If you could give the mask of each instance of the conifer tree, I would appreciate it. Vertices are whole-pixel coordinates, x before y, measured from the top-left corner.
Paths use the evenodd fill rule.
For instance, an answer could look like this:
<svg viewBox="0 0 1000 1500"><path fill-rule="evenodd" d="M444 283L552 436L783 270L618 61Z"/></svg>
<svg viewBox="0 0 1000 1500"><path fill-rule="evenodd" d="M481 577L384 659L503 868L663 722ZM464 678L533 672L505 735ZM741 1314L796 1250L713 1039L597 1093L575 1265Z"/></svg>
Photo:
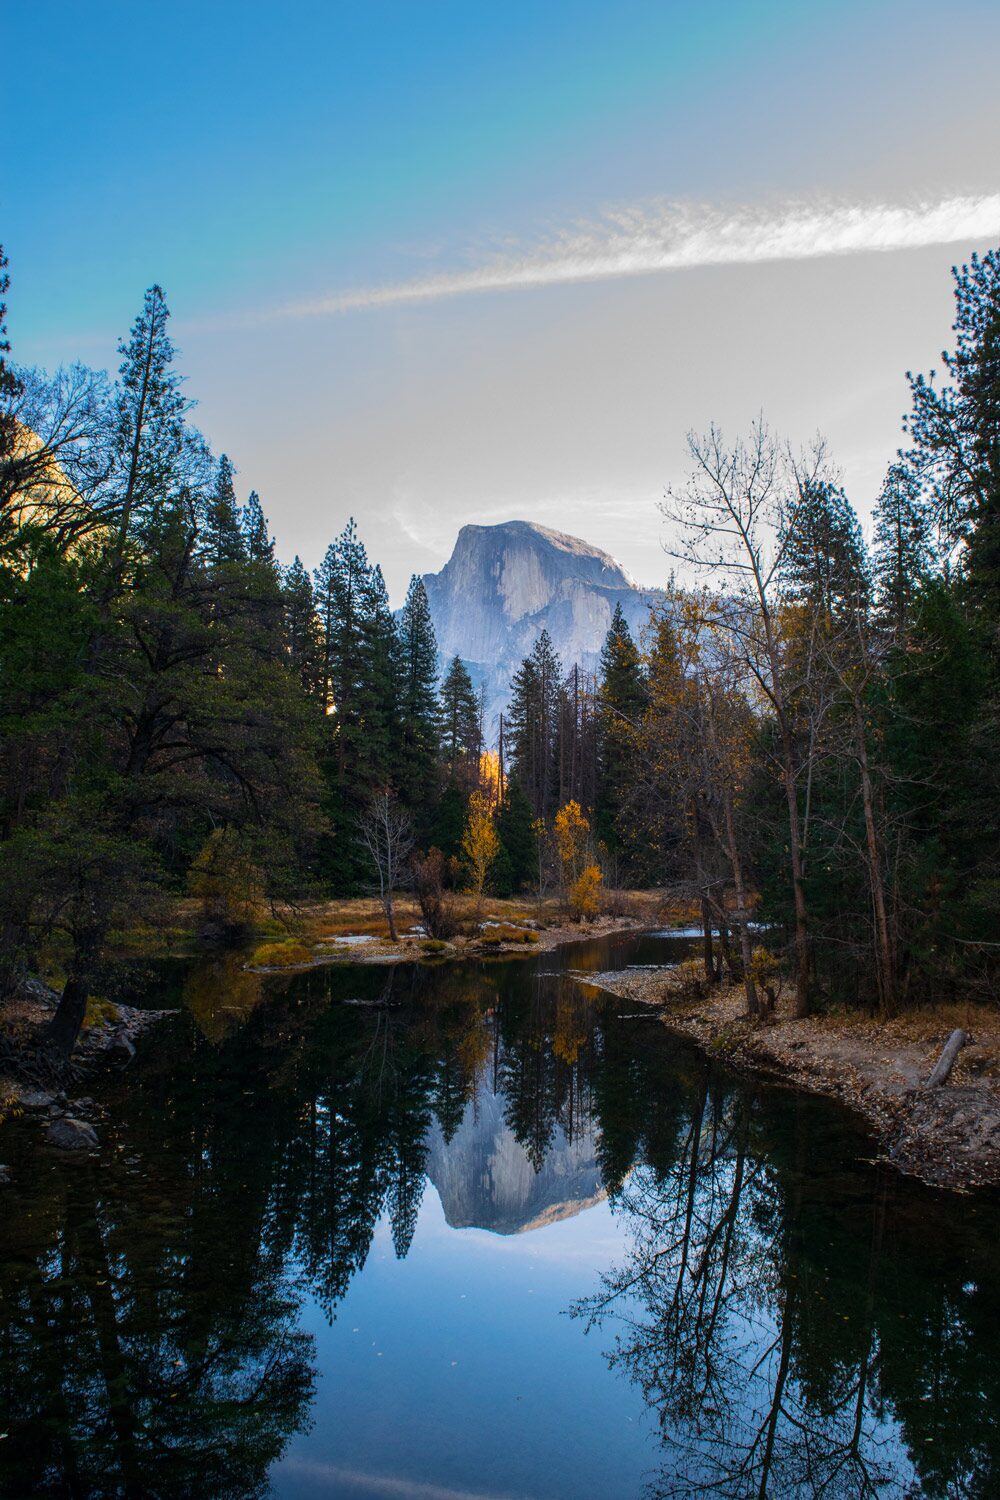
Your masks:
<svg viewBox="0 0 1000 1500"><path fill-rule="evenodd" d="M128 342L120 342L118 348L122 357L114 402L114 428L115 475L112 483L113 510L118 527L112 549L110 590L116 589L123 564L126 544L136 518L144 518L176 490L185 453L200 449L185 426L185 414L191 405L181 394L181 378L173 368L173 345L166 331L169 314L162 289L156 284L146 291L142 310L134 322Z"/></svg>
<svg viewBox="0 0 1000 1500"><path fill-rule="evenodd" d="M842 488L821 477L800 481L798 491L786 517L782 541L781 572L782 591L786 601L811 607L833 621L866 606L870 593L870 580L863 538L855 512Z"/></svg>
<svg viewBox="0 0 1000 1500"><path fill-rule="evenodd" d="M440 688L440 713L441 749L445 767L450 779L460 778L467 786L473 785L478 776L480 748L480 726L479 703L470 675L463 661L456 655L452 660Z"/></svg>
<svg viewBox="0 0 1000 1500"><path fill-rule="evenodd" d="M284 573L282 584L284 611L285 645L291 667L299 679L308 698L314 700L325 709L326 705L322 699L322 681L320 625L317 615L311 578L297 555Z"/></svg>
<svg viewBox="0 0 1000 1500"><path fill-rule="evenodd" d="M896 462L888 470L875 509L873 558L878 608L898 639L911 613L921 582L931 574L934 564L933 525L931 513L917 477L908 465Z"/></svg>
<svg viewBox="0 0 1000 1500"><path fill-rule="evenodd" d="M205 504L205 514L201 538L202 549L207 562L215 568L245 560L247 555L234 486L234 469L228 457L223 453L218 464L214 487Z"/></svg>
<svg viewBox="0 0 1000 1500"><path fill-rule="evenodd" d="M941 355L949 383L938 388L934 376L909 376L913 406L906 425L914 447L904 456L919 478L935 509L936 519L949 543L962 547L960 565L965 593L995 661L1000 655L1000 251L992 250L981 258L974 253L969 264L953 269L956 305L954 350Z"/></svg>
<svg viewBox="0 0 1000 1500"><path fill-rule="evenodd" d="M461 856L466 822L468 793L453 780L448 783L435 808L429 839L431 847L439 849L447 860L458 860Z"/></svg>
<svg viewBox="0 0 1000 1500"><path fill-rule="evenodd" d="M362 669L364 609L368 593L370 568L364 546L358 538L356 524L352 516L342 533L328 548L321 566L315 573L315 595L322 632L324 697L328 707L336 706L337 713L344 717L352 709L358 693Z"/></svg>
<svg viewBox="0 0 1000 1500"><path fill-rule="evenodd" d="M537 835L532 808L516 776L510 776L507 781L504 797L496 816L496 828L502 851L506 857L511 893L526 889L535 877L537 865ZM498 890L497 894L505 894Z"/></svg>
<svg viewBox="0 0 1000 1500"><path fill-rule="evenodd" d="M402 681L399 635L380 565L375 565L368 574L362 601L362 646L360 690L358 700L358 722L361 727L359 769L371 786L398 788L401 753L401 719Z"/></svg>
<svg viewBox="0 0 1000 1500"><path fill-rule="evenodd" d="M422 580L415 574L410 583L399 624L399 644L401 687L400 713L399 790L404 803L418 814L418 831L436 795L438 745L439 741L437 683L438 652L428 601Z"/></svg>
<svg viewBox="0 0 1000 1500"><path fill-rule="evenodd" d="M637 737L642 717L648 702L648 688L642 669L640 654L618 602L601 652L598 694L598 789L595 824L598 837L613 851L619 851L627 857L634 852L634 819L630 831L622 824L637 778Z"/></svg>
<svg viewBox="0 0 1000 1500"><path fill-rule="evenodd" d="M321 873L333 894L354 894L363 887L367 867L357 839L357 816L374 785L371 752L374 746L365 723L366 676L371 644L368 614L372 606L372 570L352 517L339 537L330 545L314 579L321 633L321 692L326 711L327 742L322 764L326 793L323 806L331 829L321 848Z"/></svg>
<svg viewBox="0 0 1000 1500"><path fill-rule="evenodd" d="M271 565L275 564L275 553L274 540L269 534L269 527L257 491L252 490L241 516L241 527L246 555L251 562Z"/></svg>
<svg viewBox="0 0 1000 1500"><path fill-rule="evenodd" d="M543 629L533 649L523 661L512 682L510 707L508 716L512 767L537 817L548 817L555 811L556 790L554 768L554 754L562 668L547 631Z"/></svg>
<svg viewBox="0 0 1000 1500"><path fill-rule="evenodd" d="M10 286L7 258L0 244L0 464L4 461L13 448L17 425L15 417L8 406L20 392L20 381L11 368L7 358L11 349L6 326L6 304L4 300Z"/></svg>

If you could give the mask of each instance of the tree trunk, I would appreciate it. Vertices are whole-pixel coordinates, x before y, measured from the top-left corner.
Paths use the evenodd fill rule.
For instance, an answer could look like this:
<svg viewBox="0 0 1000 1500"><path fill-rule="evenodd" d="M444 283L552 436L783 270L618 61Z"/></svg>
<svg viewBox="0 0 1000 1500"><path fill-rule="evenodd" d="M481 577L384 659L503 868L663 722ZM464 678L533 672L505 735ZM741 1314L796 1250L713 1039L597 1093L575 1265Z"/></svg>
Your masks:
<svg viewBox="0 0 1000 1500"><path fill-rule="evenodd" d="M395 922L392 894L390 890L383 899L383 904L389 931L389 940L393 942L398 942L398 935Z"/></svg>
<svg viewBox="0 0 1000 1500"><path fill-rule="evenodd" d="M711 909L707 897L703 895L701 899L701 917L703 933L703 966L706 979L710 983L714 983L715 977L713 938L713 929Z"/></svg>
<svg viewBox="0 0 1000 1500"><path fill-rule="evenodd" d="M966 1033L960 1029L954 1029L940 1054L925 1084L926 1089L943 1086L949 1077L961 1049L969 1041Z"/></svg>
<svg viewBox="0 0 1000 1500"><path fill-rule="evenodd" d="M760 1014L760 1005L752 970L752 947L748 924L747 896L742 867L742 862L736 840L732 801L728 791L724 798L724 810L730 861L733 877L738 914L735 918L739 940L748 1018L757 1019Z"/></svg>
<svg viewBox="0 0 1000 1500"><path fill-rule="evenodd" d="M880 849L874 811L874 799L865 739L864 724L859 704L855 701L854 706L858 761L860 773L871 891L875 919L878 961L878 985L881 1014L888 1019L895 1015L897 1003L894 946L890 931Z"/></svg>
<svg viewBox="0 0 1000 1500"><path fill-rule="evenodd" d="M800 827L791 743L786 724L781 724L783 757L782 769L788 810L790 853L793 885L795 918L796 981L795 1009L794 1013L797 1019L809 1014L809 960L807 908L804 889Z"/></svg>
<svg viewBox="0 0 1000 1500"><path fill-rule="evenodd" d="M46 1031L47 1040L60 1058L66 1061L70 1058L82 1026L90 991L90 981L82 974L73 973L67 980L55 1012L50 1021Z"/></svg>

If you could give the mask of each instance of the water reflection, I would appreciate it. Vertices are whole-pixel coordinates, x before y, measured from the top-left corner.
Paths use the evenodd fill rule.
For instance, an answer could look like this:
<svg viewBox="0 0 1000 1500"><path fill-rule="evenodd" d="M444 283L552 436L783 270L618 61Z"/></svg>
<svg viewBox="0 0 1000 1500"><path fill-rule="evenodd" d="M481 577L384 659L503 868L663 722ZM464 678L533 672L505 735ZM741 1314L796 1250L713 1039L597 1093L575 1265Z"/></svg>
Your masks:
<svg viewBox="0 0 1000 1500"><path fill-rule="evenodd" d="M857 1161L860 1141L837 1112L781 1093L757 1093L671 1043L654 1021L622 1019L614 1002L580 989L548 955L525 964L320 971L259 986L221 961L186 975L187 1020L163 1031L112 1099L100 1161L75 1164L45 1157L28 1128L4 1138L15 1177L0 1230L0 1495L263 1497L274 1460L310 1421L317 1351L303 1324L307 1304L333 1319L369 1259L379 1222L388 1222L395 1256L407 1257L428 1181L439 1194L448 1223L508 1235L575 1218L585 1249L589 1208L607 1195L630 1234L628 1256L579 1313L615 1334L610 1380L631 1379L656 1417L663 1448L654 1494L983 1496L998 1494L995 1213L988 1205L956 1205L878 1177ZM613 956L649 962L658 952L635 942L582 945L564 956L565 967L606 967ZM547 1434L552 1466L561 1463L558 1432Z"/></svg>
<svg viewBox="0 0 1000 1500"><path fill-rule="evenodd" d="M619 1197L633 1240L628 1257L574 1313L617 1333L609 1362L636 1382L658 1419L665 1452L651 1496L694 1496L992 1496L1000 1493L997 1439L998 1361L990 1326L996 1327L995 1210L965 1210L965 1233L949 1234L943 1219L963 1209L886 1177L845 1171L825 1111L808 1101L763 1099L705 1070L680 1122L672 1164L640 1167Z"/></svg>

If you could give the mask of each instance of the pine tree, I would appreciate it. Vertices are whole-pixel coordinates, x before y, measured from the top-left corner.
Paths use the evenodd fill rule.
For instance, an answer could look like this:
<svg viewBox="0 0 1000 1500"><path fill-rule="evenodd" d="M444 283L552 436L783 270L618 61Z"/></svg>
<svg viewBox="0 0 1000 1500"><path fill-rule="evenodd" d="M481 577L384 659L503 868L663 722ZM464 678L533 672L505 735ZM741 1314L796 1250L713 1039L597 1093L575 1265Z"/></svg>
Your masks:
<svg viewBox="0 0 1000 1500"><path fill-rule="evenodd" d="M215 568L245 560L247 555L234 486L234 468L224 453L219 460L214 487L205 504L205 513L201 536L202 550L207 562Z"/></svg>
<svg viewBox="0 0 1000 1500"><path fill-rule="evenodd" d="M513 768L532 807L536 817L548 817L555 811L556 788L554 770L554 755L558 713L559 690L563 675L560 662L547 631L543 629L533 649L522 663L512 682L509 715L510 745Z"/></svg>
<svg viewBox="0 0 1000 1500"><path fill-rule="evenodd" d="M931 574L934 564L933 519L918 478L909 466L899 462L888 469L875 509L873 557L878 605L881 614L899 638L910 615L920 583Z"/></svg>
<svg viewBox="0 0 1000 1500"><path fill-rule="evenodd" d="M448 861L461 859L463 837L465 832L468 795L455 781L451 781L445 788L435 809L429 840L430 846L439 849Z"/></svg>
<svg viewBox="0 0 1000 1500"><path fill-rule="evenodd" d="M117 531L112 552L110 589L118 587L126 545L136 518L144 519L176 489L186 451L190 453L192 442L183 420L190 405L181 394L181 378L173 368L173 345L166 332L169 315L162 289L155 285L146 291L142 310L134 322L128 342L120 342L118 348L122 358L115 394L114 445L116 460L114 485Z"/></svg>
<svg viewBox="0 0 1000 1500"><path fill-rule="evenodd" d="M440 712L441 752L449 779L459 778L468 789L478 778L480 747L480 728L479 703L470 675L462 660L456 655L452 660L440 688Z"/></svg>
<svg viewBox="0 0 1000 1500"><path fill-rule="evenodd" d="M401 703L403 690L398 632L380 565L369 571L363 596L361 678L358 702L358 720L363 736L359 741L359 768L370 786L397 788L399 779L401 748Z"/></svg>
<svg viewBox="0 0 1000 1500"><path fill-rule="evenodd" d="M437 681L438 652L428 601L422 580L415 574L410 583L399 624L399 644L401 687L400 717L401 727L398 780L401 799L417 814L418 836L437 791L436 766L439 748Z"/></svg>
<svg viewBox="0 0 1000 1500"><path fill-rule="evenodd" d="M290 665L298 677L308 698L312 699L325 708L322 698L322 650L319 625L310 575L297 555L284 573L282 584L284 615L285 645Z"/></svg>
<svg viewBox="0 0 1000 1500"><path fill-rule="evenodd" d="M624 821L637 779L637 738L649 696L640 656L619 603L616 607L601 653L598 695L598 788L595 820L597 834L610 850L621 853L626 859L635 852L634 819L626 829Z"/></svg>
<svg viewBox="0 0 1000 1500"><path fill-rule="evenodd" d="M521 891L528 887L536 876L538 851L535 821L531 805L516 776L508 778L504 798L497 813L496 828L509 873L510 893Z"/></svg>
<svg viewBox="0 0 1000 1500"><path fill-rule="evenodd" d="M782 540L781 579L785 600L818 610L834 621L865 607L870 595L870 576L859 520L842 488L827 480L802 481L788 514Z"/></svg>
<svg viewBox="0 0 1000 1500"><path fill-rule="evenodd" d="M241 516L241 527L246 554L250 562L274 565L275 561L274 539L269 534L267 519L263 511L257 491L252 490Z"/></svg>
<svg viewBox="0 0 1000 1500"><path fill-rule="evenodd" d="M367 866L357 838L357 819L372 787L370 743L364 717L370 644L368 618L372 602L372 572L364 546L358 538L355 520L351 518L341 535L330 545L315 578L321 642L321 695L326 711L327 745L321 762L326 790L323 809L331 829L321 848L320 871L333 895L354 894L364 887Z"/></svg>
<svg viewBox="0 0 1000 1500"><path fill-rule="evenodd" d="M559 689L553 752L553 776L556 804L560 806L574 799L589 810L593 809L597 792L597 724L596 719L594 681L575 666Z"/></svg>
<svg viewBox="0 0 1000 1500"><path fill-rule="evenodd" d="M352 517L342 533L328 548L321 566L315 573L315 595L322 633L324 698L329 708L336 706L337 713L343 716L352 708L359 689L362 666L363 619L371 569L364 546L357 537L356 523Z"/></svg>
<svg viewBox="0 0 1000 1500"><path fill-rule="evenodd" d="M964 547L960 560L964 589L990 651L1000 655L1000 251L992 250L981 259L974 254L969 265L953 269L956 304L954 351L942 356L949 383L938 389L932 376L909 376L913 407L905 425L914 444L906 458L928 492L938 525L951 544Z"/></svg>
<svg viewBox="0 0 1000 1500"><path fill-rule="evenodd" d="M0 244L0 463L4 462L13 449L17 428L17 422L9 406L21 391L21 383L9 364L7 357L10 353L11 347L7 334L6 317L7 309L4 299L10 287L10 278L8 272L8 260Z"/></svg>

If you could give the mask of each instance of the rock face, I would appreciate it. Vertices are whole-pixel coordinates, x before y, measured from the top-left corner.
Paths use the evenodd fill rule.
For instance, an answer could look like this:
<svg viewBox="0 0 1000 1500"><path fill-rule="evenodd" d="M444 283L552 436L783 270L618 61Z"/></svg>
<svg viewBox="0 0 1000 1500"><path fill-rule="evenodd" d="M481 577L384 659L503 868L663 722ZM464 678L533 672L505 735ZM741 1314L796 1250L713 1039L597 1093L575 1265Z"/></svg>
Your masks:
<svg viewBox="0 0 1000 1500"><path fill-rule="evenodd" d="M439 573L423 576L441 655L445 662L458 654L468 666L477 685L485 684L488 719L492 722L506 704L510 680L543 628L547 629L567 671L575 664L593 672L616 605L620 603L634 636L646 623L651 605L662 597L659 591L640 588L614 558L583 541L526 521L512 521L492 526L467 525L461 529L451 559Z"/></svg>
<svg viewBox="0 0 1000 1500"><path fill-rule="evenodd" d="M98 1146L98 1137L92 1126L86 1122L68 1116L63 1118L53 1120L47 1125L45 1134L48 1144L60 1150L67 1151L95 1150Z"/></svg>
<svg viewBox="0 0 1000 1500"><path fill-rule="evenodd" d="M439 1195L447 1222L453 1228L478 1227L504 1236L524 1232L573 1216L601 1201L606 1196L597 1162L593 1134L587 1129L571 1143L557 1125L540 1171L536 1172L526 1153L504 1120L502 1102L485 1087L469 1105L454 1137L447 1144L436 1122L430 1137L426 1170Z"/></svg>

